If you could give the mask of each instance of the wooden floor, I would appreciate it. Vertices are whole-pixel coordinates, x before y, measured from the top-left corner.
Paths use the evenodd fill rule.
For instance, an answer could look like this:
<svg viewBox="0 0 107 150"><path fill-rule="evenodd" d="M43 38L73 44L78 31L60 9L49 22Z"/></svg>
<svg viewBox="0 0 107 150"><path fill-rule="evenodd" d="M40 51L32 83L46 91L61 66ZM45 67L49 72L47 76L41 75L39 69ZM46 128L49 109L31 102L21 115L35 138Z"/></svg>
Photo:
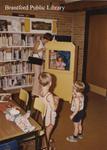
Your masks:
<svg viewBox="0 0 107 150"><path fill-rule="evenodd" d="M56 128L53 134L54 140L55 138L56 150L107 150L107 101L104 97L97 95L93 93L89 93L88 97L87 114L87 115L84 121L84 139L80 140L76 143L70 143L67 141L66 140L66 136L71 135L73 132L73 125L71 121L69 120L70 110L70 103L69 105L66 101L64 104L62 110L60 114L58 123Z"/></svg>
<svg viewBox="0 0 107 150"><path fill-rule="evenodd" d="M70 105L68 102L64 102L60 114L59 118L58 123L55 130L53 134L53 137L55 141L56 150L107 150L107 99L104 98L104 97L97 95L93 93L89 93L88 95L87 114L87 115L84 121L84 138L76 143L70 143L67 141L66 140L66 136L72 135L73 131L73 125L69 118L70 112ZM34 150L34 144L28 144L26 148L23 150Z"/></svg>

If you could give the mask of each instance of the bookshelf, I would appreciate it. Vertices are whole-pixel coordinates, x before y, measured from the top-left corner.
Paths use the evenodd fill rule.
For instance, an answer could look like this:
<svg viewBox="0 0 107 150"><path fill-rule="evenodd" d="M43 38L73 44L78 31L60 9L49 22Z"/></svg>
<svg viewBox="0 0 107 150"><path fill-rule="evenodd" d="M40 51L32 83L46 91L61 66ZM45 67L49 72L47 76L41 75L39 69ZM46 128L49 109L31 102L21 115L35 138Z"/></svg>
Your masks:
<svg viewBox="0 0 107 150"><path fill-rule="evenodd" d="M8 47L6 48L2 47L0 51L0 85L2 89L6 91L6 90L10 90L22 87L31 87L32 85L32 81L33 75L32 68L31 64L29 64L27 63L28 57L32 55L32 50L28 47Z"/></svg>
<svg viewBox="0 0 107 150"><path fill-rule="evenodd" d="M32 86L33 79L34 73L32 70L32 65L27 62L29 56L32 56L32 49L34 45L34 42L35 34L43 34L46 32L48 32L56 34L56 28L55 24L56 22L55 20L47 19L41 19L26 17L6 16L0 15L0 89L7 91L16 90L20 88L31 88ZM42 23L42 28L38 28L38 24L41 25Z"/></svg>
<svg viewBox="0 0 107 150"><path fill-rule="evenodd" d="M28 57L32 55L32 48L34 44L34 35L36 35L32 32L28 31L27 26L29 26L30 22L30 18L21 17L5 16L0 16L0 88L5 91L14 90L21 88L27 88L32 87L32 80L34 73L32 70L32 65L27 63ZM26 23L26 20L29 20L29 22L27 21Z"/></svg>

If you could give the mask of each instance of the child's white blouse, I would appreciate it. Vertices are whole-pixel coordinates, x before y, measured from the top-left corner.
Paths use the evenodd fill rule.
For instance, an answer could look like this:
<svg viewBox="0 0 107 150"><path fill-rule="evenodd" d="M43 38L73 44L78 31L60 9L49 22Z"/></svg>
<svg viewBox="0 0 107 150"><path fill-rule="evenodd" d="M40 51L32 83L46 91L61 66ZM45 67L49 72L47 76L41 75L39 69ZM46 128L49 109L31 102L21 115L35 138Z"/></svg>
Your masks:
<svg viewBox="0 0 107 150"><path fill-rule="evenodd" d="M34 52L33 57L39 58L43 58L43 51L38 52L36 55ZM40 39L40 43L37 49L38 50L44 48L44 46L41 40Z"/></svg>
<svg viewBox="0 0 107 150"><path fill-rule="evenodd" d="M75 111L77 106L76 105L76 101L79 101L79 111L83 110L84 106L84 95L83 94L78 92L77 94L76 92L76 94L73 98L71 106L71 111L74 112Z"/></svg>

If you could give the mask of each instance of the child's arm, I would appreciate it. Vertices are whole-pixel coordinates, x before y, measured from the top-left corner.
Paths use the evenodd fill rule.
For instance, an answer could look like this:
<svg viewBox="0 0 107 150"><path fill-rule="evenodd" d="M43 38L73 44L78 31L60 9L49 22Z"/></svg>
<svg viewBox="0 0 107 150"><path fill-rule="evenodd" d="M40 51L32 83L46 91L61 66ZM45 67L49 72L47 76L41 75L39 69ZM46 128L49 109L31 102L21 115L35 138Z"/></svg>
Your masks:
<svg viewBox="0 0 107 150"><path fill-rule="evenodd" d="M60 98L58 96L54 96L54 100L55 108L56 110L57 108L58 107Z"/></svg>
<svg viewBox="0 0 107 150"><path fill-rule="evenodd" d="M34 45L33 52L33 53L37 54L35 53L38 53L37 49L38 49L40 42L38 41L36 41Z"/></svg>
<svg viewBox="0 0 107 150"><path fill-rule="evenodd" d="M41 51L42 51L46 50L44 48L38 49L39 45L40 45L40 41L36 41L34 45L33 52L36 54Z"/></svg>
<svg viewBox="0 0 107 150"><path fill-rule="evenodd" d="M79 101L76 97L75 99L75 104L76 106L75 110L70 117L71 121L72 120L74 116L78 113L79 109Z"/></svg>
<svg viewBox="0 0 107 150"><path fill-rule="evenodd" d="M47 100L49 103L52 109L55 111L56 109L54 101L54 96L51 94L49 94L47 98Z"/></svg>

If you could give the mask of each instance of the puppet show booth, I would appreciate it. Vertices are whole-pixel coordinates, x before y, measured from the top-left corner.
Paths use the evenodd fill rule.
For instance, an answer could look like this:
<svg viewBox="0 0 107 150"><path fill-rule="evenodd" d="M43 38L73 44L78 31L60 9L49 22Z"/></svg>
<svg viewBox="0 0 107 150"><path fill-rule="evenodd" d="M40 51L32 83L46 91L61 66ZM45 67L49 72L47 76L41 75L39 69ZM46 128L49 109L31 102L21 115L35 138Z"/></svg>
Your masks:
<svg viewBox="0 0 107 150"><path fill-rule="evenodd" d="M73 43L71 42L64 42L50 41L52 42L48 42L46 46L46 58L47 58L45 62L45 71L51 73L55 78L55 80L53 80L54 92L57 95L61 98L66 101L70 101L72 97L72 87L74 80L75 70L75 47Z"/></svg>

